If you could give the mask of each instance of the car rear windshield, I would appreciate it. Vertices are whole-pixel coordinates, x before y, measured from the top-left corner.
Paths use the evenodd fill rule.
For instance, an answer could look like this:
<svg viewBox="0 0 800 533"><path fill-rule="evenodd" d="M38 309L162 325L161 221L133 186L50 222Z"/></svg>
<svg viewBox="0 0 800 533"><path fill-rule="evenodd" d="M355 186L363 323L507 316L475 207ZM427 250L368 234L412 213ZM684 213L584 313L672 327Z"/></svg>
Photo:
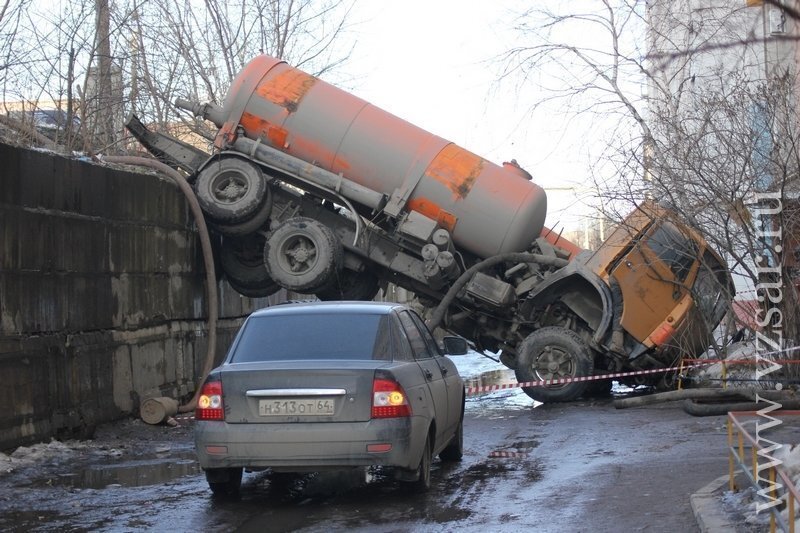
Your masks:
<svg viewBox="0 0 800 533"><path fill-rule="evenodd" d="M339 314L294 314L253 317L247 321L231 359L235 363L267 361L304 360L348 360L390 359L388 319L387 315L343 313Z"/></svg>

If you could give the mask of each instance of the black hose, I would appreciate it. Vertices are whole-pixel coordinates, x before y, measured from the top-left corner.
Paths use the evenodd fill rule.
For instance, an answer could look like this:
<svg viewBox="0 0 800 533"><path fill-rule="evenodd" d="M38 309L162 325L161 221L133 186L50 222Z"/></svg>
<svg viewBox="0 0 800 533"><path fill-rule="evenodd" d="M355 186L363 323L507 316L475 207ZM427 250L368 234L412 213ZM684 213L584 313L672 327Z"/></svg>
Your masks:
<svg viewBox="0 0 800 533"><path fill-rule="evenodd" d="M460 275L447 292L426 323L431 330L435 329L441 322L448 307L456 297L458 293L469 281L475 273L503 262L534 263L561 268L570 262L564 259L538 254L519 252L521 253L510 253L494 256L483 260L475 264Z"/></svg>
<svg viewBox="0 0 800 533"><path fill-rule="evenodd" d="M159 171L168 177L179 187L186 197L197 225L206 273L206 284L208 295L207 307L208 311L208 343L203 371L193 396L189 403L182 405L178 408L178 412L188 412L195 409L203 383L213 367L215 355L218 314L218 297L215 271L212 248L209 234L201 208L191 187L182 175L174 169L159 161L149 158L134 156L104 156L101 160L112 163L149 167Z"/></svg>
<svg viewBox="0 0 800 533"><path fill-rule="evenodd" d="M769 408L773 407L774 403L764 402L744 402L722 403L701 403L688 399L682 403L683 410L687 413L693 416L716 416L725 415L729 412L734 411L757 411L761 409ZM800 408L800 401L796 400L786 400L777 402L781 407L775 411L784 410L795 410Z"/></svg>

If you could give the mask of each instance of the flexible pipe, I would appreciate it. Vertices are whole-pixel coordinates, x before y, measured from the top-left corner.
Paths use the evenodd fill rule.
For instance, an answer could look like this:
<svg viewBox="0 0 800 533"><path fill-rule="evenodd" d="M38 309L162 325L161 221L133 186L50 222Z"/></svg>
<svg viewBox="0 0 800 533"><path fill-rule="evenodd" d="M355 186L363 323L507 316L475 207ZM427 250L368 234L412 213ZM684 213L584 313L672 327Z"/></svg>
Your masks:
<svg viewBox="0 0 800 533"><path fill-rule="evenodd" d="M206 274L206 278L208 318L207 326L208 332L208 343L203 371L192 398L188 403L178 407L178 412L188 412L195 409L200 393L202 384L212 369L215 357L217 323L218 319L218 298L215 269L210 237L201 208L190 185L179 172L163 163L153 159L135 156L103 156L102 160L111 163L149 167L157 170L175 182L184 194L188 202L198 228Z"/></svg>
<svg viewBox="0 0 800 533"><path fill-rule="evenodd" d="M450 303L454 300L458 293L469 281L475 273L500 263L504 262L535 263L557 267L562 267L568 264L567 260L554 257L522 252L523 253L509 253L490 257L479 262L468 269L455 281L432 314L430 318L427 322L427 326L432 330L436 328L441 322Z"/></svg>

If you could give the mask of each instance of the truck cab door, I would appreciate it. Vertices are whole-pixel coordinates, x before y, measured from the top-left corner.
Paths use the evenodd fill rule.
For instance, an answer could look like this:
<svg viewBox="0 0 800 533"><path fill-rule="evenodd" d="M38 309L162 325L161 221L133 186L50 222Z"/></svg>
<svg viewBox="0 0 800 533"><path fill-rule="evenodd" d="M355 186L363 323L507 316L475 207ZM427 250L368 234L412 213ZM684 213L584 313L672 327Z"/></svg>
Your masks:
<svg viewBox="0 0 800 533"><path fill-rule="evenodd" d="M623 297L624 307L621 319L621 325L626 331L640 342L644 342L656 328L668 318L688 291L688 283L696 270L698 246L690 236L668 221L660 221L651 226L616 264L610 273L618 283Z"/></svg>

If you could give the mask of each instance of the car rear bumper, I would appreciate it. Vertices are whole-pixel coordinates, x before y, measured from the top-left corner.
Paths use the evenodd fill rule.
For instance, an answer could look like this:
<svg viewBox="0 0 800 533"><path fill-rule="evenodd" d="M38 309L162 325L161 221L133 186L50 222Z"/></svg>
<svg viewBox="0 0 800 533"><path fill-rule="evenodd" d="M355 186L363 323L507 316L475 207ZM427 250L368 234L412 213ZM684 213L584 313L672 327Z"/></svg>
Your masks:
<svg viewBox="0 0 800 533"><path fill-rule="evenodd" d="M419 464L427 432L427 420L422 417L377 419L364 422L342 423L296 423L234 424L212 421L197 421L194 430L196 450L200 466L205 469L231 467L272 467L290 469L321 469L379 465L413 469ZM368 446L391 444L391 449L384 451L369 451Z"/></svg>

